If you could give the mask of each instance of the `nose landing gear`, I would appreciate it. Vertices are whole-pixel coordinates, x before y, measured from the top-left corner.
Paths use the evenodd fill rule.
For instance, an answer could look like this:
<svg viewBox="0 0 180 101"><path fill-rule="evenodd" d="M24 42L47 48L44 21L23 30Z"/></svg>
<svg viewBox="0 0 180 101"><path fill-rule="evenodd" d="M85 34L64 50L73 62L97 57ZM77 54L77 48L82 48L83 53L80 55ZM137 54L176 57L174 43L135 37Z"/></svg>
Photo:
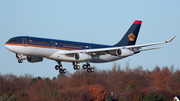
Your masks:
<svg viewBox="0 0 180 101"><path fill-rule="evenodd" d="M26 60L27 56L24 56L26 55L16 53L16 58L18 59L18 63L23 63L23 60Z"/></svg>
<svg viewBox="0 0 180 101"><path fill-rule="evenodd" d="M18 63L23 63L23 60L22 59L18 59Z"/></svg>

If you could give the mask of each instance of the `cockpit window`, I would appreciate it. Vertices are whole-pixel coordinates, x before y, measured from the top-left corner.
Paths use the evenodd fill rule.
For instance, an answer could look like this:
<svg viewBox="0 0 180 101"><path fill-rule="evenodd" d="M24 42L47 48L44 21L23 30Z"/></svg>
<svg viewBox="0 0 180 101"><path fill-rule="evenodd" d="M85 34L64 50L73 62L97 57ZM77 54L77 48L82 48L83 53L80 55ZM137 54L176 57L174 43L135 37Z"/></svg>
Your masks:
<svg viewBox="0 0 180 101"><path fill-rule="evenodd" d="M9 42L16 42L16 40L12 39L10 39Z"/></svg>

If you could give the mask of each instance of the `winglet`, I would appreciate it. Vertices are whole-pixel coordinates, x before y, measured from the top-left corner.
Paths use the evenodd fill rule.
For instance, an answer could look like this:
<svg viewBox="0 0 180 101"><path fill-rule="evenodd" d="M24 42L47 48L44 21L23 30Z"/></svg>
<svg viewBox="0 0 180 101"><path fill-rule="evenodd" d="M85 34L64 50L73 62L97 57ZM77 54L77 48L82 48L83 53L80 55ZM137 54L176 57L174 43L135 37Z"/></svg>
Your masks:
<svg viewBox="0 0 180 101"><path fill-rule="evenodd" d="M173 37L167 41L165 41L165 43L173 41L176 36Z"/></svg>

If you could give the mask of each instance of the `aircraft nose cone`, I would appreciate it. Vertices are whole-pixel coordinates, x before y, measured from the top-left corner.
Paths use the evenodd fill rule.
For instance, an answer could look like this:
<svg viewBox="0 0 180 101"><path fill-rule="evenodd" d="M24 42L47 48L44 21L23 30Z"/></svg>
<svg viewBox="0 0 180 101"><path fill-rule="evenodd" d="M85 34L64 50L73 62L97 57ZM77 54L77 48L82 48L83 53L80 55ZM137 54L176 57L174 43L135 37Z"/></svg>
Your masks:
<svg viewBox="0 0 180 101"><path fill-rule="evenodd" d="M11 51L14 50L12 49L14 48L9 45L8 44L6 41L5 46L6 48Z"/></svg>
<svg viewBox="0 0 180 101"><path fill-rule="evenodd" d="M7 41L4 45L8 50L9 48L8 44L7 46Z"/></svg>
<svg viewBox="0 0 180 101"><path fill-rule="evenodd" d="M8 50L8 46L6 41L5 46Z"/></svg>

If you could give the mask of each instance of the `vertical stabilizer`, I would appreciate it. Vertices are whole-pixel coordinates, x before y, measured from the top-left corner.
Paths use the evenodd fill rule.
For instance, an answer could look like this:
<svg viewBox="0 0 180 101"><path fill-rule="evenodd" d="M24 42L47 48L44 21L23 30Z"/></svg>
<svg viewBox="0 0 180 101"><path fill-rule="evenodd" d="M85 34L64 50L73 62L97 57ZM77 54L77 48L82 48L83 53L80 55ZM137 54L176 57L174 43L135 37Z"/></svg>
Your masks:
<svg viewBox="0 0 180 101"><path fill-rule="evenodd" d="M135 45L138 35L142 22L143 21L135 20L134 22L126 33L120 41L116 44L113 46L119 47L117 46L122 46Z"/></svg>

